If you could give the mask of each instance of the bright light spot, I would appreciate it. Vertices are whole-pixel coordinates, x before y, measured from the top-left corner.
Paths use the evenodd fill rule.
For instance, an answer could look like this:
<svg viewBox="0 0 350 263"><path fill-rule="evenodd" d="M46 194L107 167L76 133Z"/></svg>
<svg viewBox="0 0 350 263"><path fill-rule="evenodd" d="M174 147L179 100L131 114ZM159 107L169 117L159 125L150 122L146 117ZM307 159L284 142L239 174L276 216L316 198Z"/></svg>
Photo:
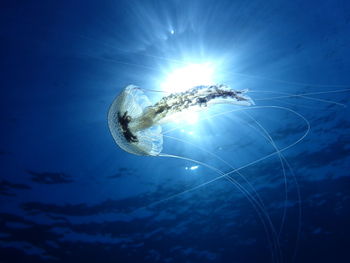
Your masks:
<svg viewBox="0 0 350 263"><path fill-rule="evenodd" d="M172 29L171 31L170 29L170 33L173 34L176 32Z"/></svg>
<svg viewBox="0 0 350 263"><path fill-rule="evenodd" d="M192 64L175 70L166 76L165 81L161 85L164 91L169 92L181 92L189 89L196 86L205 85L214 85L214 70L213 66L209 63L205 63L203 64Z"/></svg>
<svg viewBox="0 0 350 263"><path fill-rule="evenodd" d="M197 164L196 166L186 167L184 168L187 170L195 170L199 168L199 167Z"/></svg>
<svg viewBox="0 0 350 263"><path fill-rule="evenodd" d="M189 131L188 133L189 135L193 135L195 133L193 131Z"/></svg>

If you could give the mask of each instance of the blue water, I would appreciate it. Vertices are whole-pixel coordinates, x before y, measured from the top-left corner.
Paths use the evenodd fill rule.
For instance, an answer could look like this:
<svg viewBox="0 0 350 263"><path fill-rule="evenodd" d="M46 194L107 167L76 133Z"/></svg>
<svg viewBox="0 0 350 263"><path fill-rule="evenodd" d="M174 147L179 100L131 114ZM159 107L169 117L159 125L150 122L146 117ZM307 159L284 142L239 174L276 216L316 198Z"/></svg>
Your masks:
<svg viewBox="0 0 350 263"><path fill-rule="evenodd" d="M0 262L296 262L349 262L350 228L350 121L349 116L350 78L350 2L345 0L297 1L237 1L233 0L157 1L1 1L0 32L1 139L0 144L1 182L0 189ZM136 156L123 151L115 144L108 130L107 113L112 100L126 85L133 84L146 89L160 90L163 79L171 71L184 65L209 62L217 65L215 80L236 89L250 89L249 95L257 104L253 107L221 105L202 113L196 124L181 122L164 126L162 130L177 129L167 134L183 141L164 138L164 152L196 160L202 163L172 158ZM163 94L147 91L147 95L155 103ZM290 97L283 93L307 95ZM239 173L230 173L234 168L240 168Z"/></svg>

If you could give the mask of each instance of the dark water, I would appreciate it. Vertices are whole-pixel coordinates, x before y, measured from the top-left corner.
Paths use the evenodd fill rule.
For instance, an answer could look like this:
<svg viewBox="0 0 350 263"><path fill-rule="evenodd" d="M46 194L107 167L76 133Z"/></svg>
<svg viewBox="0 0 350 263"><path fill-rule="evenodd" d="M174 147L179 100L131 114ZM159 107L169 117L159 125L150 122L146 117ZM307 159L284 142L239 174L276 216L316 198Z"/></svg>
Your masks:
<svg viewBox="0 0 350 263"><path fill-rule="evenodd" d="M302 262L349 262L350 228L350 132L349 106L350 88L350 6L349 1L229 1L7 1L1 1L0 30L1 139L0 148L1 177L0 262ZM163 78L173 69L192 63L203 63L208 61L218 65L216 79L236 89L250 89L256 107L218 106L201 114L197 124L170 124L163 129L179 128L168 135L179 138L184 142L164 138L164 152L198 160L204 164L172 158L135 156L118 149L109 133L107 122L108 107L116 95L129 83L148 89L159 89ZM154 103L161 94L148 92ZM242 169L219 179L220 173L230 173L235 168ZM237 110L206 119L211 114L227 112ZM309 95L289 97L283 93ZM215 166L216 172L204 165ZM283 150L279 156L276 149Z"/></svg>

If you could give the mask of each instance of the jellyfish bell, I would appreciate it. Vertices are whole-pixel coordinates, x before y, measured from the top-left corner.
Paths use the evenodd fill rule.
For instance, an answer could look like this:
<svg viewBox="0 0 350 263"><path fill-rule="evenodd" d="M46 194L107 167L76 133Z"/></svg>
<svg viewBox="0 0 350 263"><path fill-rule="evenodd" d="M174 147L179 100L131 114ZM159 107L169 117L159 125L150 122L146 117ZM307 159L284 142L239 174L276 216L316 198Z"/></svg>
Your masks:
<svg viewBox="0 0 350 263"><path fill-rule="evenodd" d="M192 111L202 111L215 104L232 104L245 106L249 106L254 104L253 100L245 94L248 90L234 90L225 85L197 86L183 92L173 93L160 99L158 102L152 105L149 99L141 89L133 85L129 85L115 98L108 112L108 122L110 131L115 141L119 147L128 152L137 155L149 155L156 156L161 153L163 144L163 138L161 125L174 121L181 114Z"/></svg>
<svg viewBox="0 0 350 263"><path fill-rule="evenodd" d="M158 125L147 125L147 120L141 118L145 109L151 105L151 102L142 90L133 85L129 85L116 97L110 107L108 114L108 123L110 131L117 145L124 150L130 153L138 155L156 155L160 153L162 149L163 139L161 132L161 127Z"/></svg>

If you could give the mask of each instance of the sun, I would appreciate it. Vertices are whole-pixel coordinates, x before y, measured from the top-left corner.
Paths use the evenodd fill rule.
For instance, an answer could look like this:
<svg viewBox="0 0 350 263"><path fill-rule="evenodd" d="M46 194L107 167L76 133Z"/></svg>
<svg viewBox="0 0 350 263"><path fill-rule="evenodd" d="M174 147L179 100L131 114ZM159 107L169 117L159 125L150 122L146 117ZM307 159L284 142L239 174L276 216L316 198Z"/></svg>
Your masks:
<svg viewBox="0 0 350 263"><path fill-rule="evenodd" d="M208 63L194 64L189 64L183 67L175 69L166 75L163 82L161 83L161 87L163 91L172 93L181 92L185 91L196 86L207 85L211 85L215 84L214 77L215 72L214 67L211 63L207 62Z"/></svg>

